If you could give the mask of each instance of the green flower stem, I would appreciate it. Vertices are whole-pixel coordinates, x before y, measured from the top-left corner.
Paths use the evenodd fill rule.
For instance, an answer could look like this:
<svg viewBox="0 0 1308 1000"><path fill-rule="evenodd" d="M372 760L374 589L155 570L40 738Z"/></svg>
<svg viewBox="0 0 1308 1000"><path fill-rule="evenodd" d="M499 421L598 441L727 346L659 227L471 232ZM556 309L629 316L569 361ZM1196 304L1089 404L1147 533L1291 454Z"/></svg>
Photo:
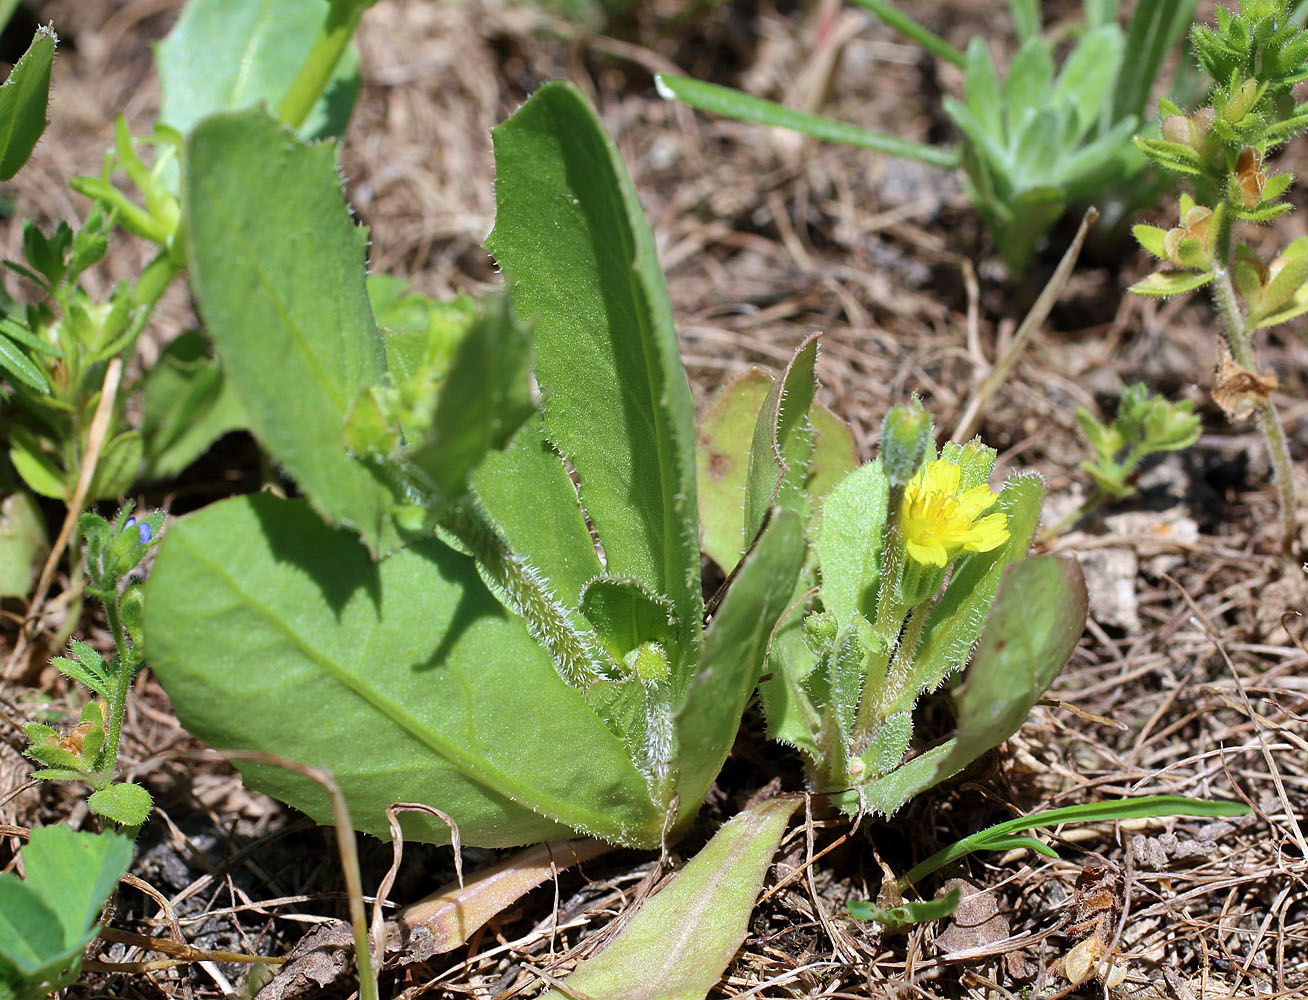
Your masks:
<svg viewBox="0 0 1308 1000"><path fill-rule="evenodd" d="M882 551L883 555L877 598L876 616L873 625L874 648L870 658L852 732L854 746L865 741L881 724L880 709L888 662L896 640L903 625L906 610L899 598L904 556L900 521L906 485L891 482L888 488L887 511Z"/></svg>
<svg viewBox="0 0 1308 1000"><path fill-rule="evenodd" d="M1234 251L1230 221L1223 224L1218 235L1218 244L1214 262L1213 298L1223 318L1232 355L1238 364L1254 373L1259 368L1253 348L1252 340L1232 279ZM1295 519L1296 501L1293 479L1293 468L1283 427L1273 401L1269 399L1257 410L1257 421L1267 447L1280 508L1282 552L1288 555L1292 552L1297 533Z"/></svg>
<svg viewBox="0 0 1308 1000"><path fill-rule="evenodd" d="M303 124L311 110L324 93L367 7L371 6L372 0L331 0L330 9L308 55L276 108L276 115L287 125L296 130Z"/></svg>
<svg viewBox="0 0 1308 1000"><path fill-rule="evenodd" d="M932 596L914 607L910 613L887 674L886 681L882 688L880 702L880 716L884 719L903 707L900 703L907 694L910 708L915 694L916 680L913 670L914 659L928 620L934 600Z"/></svg>
<svg viewBox="0 0 1308 1000"><path fill-rule="evenodd" d="M103 751L108 778L116 772L118 751L127 697L133 675L132 651L127 641L126 631L122 621L117 592L89 591L102 602L117 652L115 659L116 667L109 708L108 729Z"/></svg>
<svg viewBox="0 0 1308 1000"><path fill-rule="evenodd" d="M172 282L181 272L184 266L169 249L162 249L150 262L137 279L131 293L131 301L134 307L145 307L148 312L152 310Z"/></svg>

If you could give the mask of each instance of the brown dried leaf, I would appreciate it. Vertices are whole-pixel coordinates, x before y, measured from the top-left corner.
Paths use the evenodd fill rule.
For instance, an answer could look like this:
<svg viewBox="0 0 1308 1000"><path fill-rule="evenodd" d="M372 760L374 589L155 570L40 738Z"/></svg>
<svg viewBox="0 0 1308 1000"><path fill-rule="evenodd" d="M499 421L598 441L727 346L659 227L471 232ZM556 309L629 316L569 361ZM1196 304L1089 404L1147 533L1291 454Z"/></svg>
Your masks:
<svg viewBox="0 0 1308 1000"><path fill-rule="evenodd" d="M1010 930L1008 922L998 909L993 893L980 888L962 879L950 879L941 890L945 894L956 888L960 891L960 901L945 929L935 939L936 948L943 954L973 950L987 947L1009 936Z"/></svg>
<svg viewBox="0 0 1308 1000"><path fill-rule="evenodd" d="M1224 340L1219 340L1219 362L1215 372L1216 380L1212 393L1213 400L1222 409L1229 420L1244 419L1266 406L1269 394L1277 388L1277 378L1273 372L1254 373L1243 367L1235 361Z"/></svg>

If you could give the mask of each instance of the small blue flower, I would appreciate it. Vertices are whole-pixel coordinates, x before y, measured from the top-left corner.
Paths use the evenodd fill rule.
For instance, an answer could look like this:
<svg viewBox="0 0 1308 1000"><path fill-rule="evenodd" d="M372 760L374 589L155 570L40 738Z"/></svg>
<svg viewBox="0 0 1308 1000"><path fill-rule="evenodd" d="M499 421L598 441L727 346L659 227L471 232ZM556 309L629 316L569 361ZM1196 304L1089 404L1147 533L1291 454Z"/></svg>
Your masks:
<svg viewBox="0 0 1308 1000"><path fill-rule="evenodd" d="M152 536L152 528L147 522L137 522L134 517L129 517L124 524L124 532L134 526L138 529L138 545L144 545L148 543Z"/></svg>

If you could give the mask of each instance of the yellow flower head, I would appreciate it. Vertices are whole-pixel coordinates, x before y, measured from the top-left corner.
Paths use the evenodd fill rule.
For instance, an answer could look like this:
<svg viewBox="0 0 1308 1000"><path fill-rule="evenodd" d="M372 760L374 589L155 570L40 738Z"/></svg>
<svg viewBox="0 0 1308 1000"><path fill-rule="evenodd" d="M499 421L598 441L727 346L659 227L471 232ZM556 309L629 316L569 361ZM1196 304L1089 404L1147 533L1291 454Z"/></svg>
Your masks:
<svg viewBox="0 0 1308 1000"><path fill-rule="evenodd" d="M932 460L917 471L905 488L901 520L901 528L909 557L919 563L943 568L959 550L985 552L996 548L1009 538L1006 514L999 512L981 516L999 497L984 484L960 492L961 467L946 460Z"/></svg>

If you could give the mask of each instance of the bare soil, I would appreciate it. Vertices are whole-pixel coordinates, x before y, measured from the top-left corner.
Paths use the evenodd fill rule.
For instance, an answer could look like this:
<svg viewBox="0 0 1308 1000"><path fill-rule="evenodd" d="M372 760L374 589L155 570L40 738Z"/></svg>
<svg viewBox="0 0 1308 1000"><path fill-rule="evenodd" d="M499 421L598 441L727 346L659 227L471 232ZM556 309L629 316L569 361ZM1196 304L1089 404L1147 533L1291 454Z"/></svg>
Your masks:
<svg viewBox="0 0 1308 1000"><path fill-rule="evenodd" d="M1051 511L1072 510L1085 488L1076 405L1110 416L1124 383L1141 381L1170 397L1193 398L1205 422L1198 444L1145 467L1139 495L1082 523L1047 546L1082 559L1093 594L1092 618L1072 662L1017 736L970 770L889 820L850 824L825 816L816 802L785 840L746 941L714 997L1276 997L1308 994L1308 653L1303 644L1308 582L1301 560L1280 557L1267 460L1253 426L1229 424L1211 400L1218 320L1200 295L1155 304L1124 292L1150 265L1122 232L1100 234L979 429L1005 469L1036 469L1048 481ZM751 363L779 369L807 334L822 330L822 400L853 424L863 457L872 457L884 411L918 392L947 436L1066 247L1072 227L1056 230L1026 282L1013 285L951 174L700 115L657 99L651 73L668 68L794 101L826 90L825 112L910 138L951 141L938 99L960 82L868 15L847 12L848 42L828 89L817 84L813 23L794 2L642 3L635 15L582 27L545 8L496 0L379 0L358 36L365 84L340 162L350 202L372 232L372 268L406 276L428 294L486 289L499 281L480 245L493 220L491 129L545 79L569 77L591 96L624 154L657 238L697 404ZM124 889L111 926L215 950L284 957L307 934L344 917L344 892L330 837L276 802L245 791L233 771L188 738L147 672L131 702L124 756L129 776L150 786L159 808L140 839L136 889ZM643 885L676 869L739 806L771 781L802 789L797 761L763 739L761 718L752 711L694 835L666 859L622 851L558 876L456 952L386 974L382 992L394 996L528 997L593 949ZM18 219L80 219L87 204L66 187L70 175L98 172L118 112L143 131L159 105L148 45L168 32L178 0L55 0L32 8L61 31L50 126L31 165L5 190L16 202L0 250L18 256ZM950 873L987 892L964 919L889 936L844 914L847 900L876 898L884 864L895 874L944 843L1013 815L1110 796L1168 793L1243 799L1255 812L1238 822L1143 821L1052 831L1057 862L1021 851L973 857ZM134 963L128 973L89 972L69 996L221 997L246 974L236 963L164 963L159 952L105 942L99 961ZM1300 323L1270 331L1259 345L1299 468L1308 454L1307 352ZM230 439L182 480L140 500L182 513L259 479L249 441ZM0 799L25 781L20 724L38 706L75 714L67 686L49 670L34 689L4 691ZM960 46L980 32L1000 51L1013 45L1002 0L921 0L913 12ZM47 784L0 805L0 824L89 823L78 796ZM450 850L410 844L390 901L411 903L453 876ZM1065 955L1094 935L1119 954L1126 981L1071 988L1060 973ZM147 250L123 238L92 279L103 292L142 265ZM156 345L195 322L185 289L174 289L152 323ZM366 892L390 865L390 846L361 839ZM1248 237L1267 248L1304 234L1302 213ZM326 985L307 985L301 996L350 996L351 970ZM0 655L12 639L21 605L0 619ZM1284 170L1303 166L1302 139L1277 159ZM1169 199L1142 214L1167 226L1176 210ZM1044 4L1047 19L1077 12L1071 2ZM465 866L491 861L494 852L465 850ZM103 640L101 624L88 616L79 633ZM947 711L943 696L925 706L926 721ZM0 861L10 861L19 839L6 836Z"/></svg>

